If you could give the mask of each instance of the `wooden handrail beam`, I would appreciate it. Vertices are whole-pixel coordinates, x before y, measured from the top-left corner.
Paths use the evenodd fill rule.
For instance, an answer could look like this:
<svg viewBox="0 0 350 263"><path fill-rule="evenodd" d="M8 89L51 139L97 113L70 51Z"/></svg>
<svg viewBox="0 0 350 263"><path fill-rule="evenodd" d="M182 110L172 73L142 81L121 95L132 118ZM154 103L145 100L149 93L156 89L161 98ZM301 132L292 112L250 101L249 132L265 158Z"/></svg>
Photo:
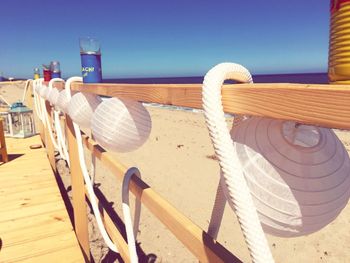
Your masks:
<svg viewBox="0 0 350 263"><path fill-rule="evenodd" d="M224 85L222 92L222 99L225 112L230 113L243 114L269 117L279 119L291 120L307 124L311 124L333 128L350 129L350 85L338 85L294 84L282 83L270 84L246 84ZM106 83L98 84L85 84L78 82L72 83L72 90L88 92L100 95L113 97L128 98L140 101L193 108L202 109L201 84L110 84Z"/></svg>

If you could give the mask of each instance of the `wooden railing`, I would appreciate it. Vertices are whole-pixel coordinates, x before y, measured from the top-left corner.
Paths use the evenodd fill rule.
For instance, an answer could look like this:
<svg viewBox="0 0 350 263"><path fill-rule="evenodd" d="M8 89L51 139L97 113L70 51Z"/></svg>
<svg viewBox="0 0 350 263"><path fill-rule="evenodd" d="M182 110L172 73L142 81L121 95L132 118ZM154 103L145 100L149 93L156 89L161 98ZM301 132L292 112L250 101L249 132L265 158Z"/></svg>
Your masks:
<svg viewBox="0 0 350 263"><path fill-rule="evenodd" d="M0 120L0 155L2 159L2 162L8 162L8 157L6 145L4 131L3 123L3 119L1 117Z"/></svg>
<svg viewBox="0 0 350 263"><path fill-rule="evenodd" d="M237 84L235 85L224 85L222 92L222 101L226 112L270 117L335 128L350 129L350 86L328 85L280 84ZM179 211L150 187L147 183L136 176L131 178L130 191L202 262L240 262L240 260ZM139 101L156 103L195 108L201 108L201 84L113 84L91 84L73 83L71 89L77 91L83 91L105 96L127 97ZM75 136L71 119L67 114L65 118L71 164L72 187L74 218L74 226L78 239L88 261L90 259L87 220L86 215L85 190L83 178L79 163ZM127 167L117 160L94 141L86 135L83 135L83 142L87 149L115 174L119 180L123 180ZM104 220L108 233L119 249L123 259L128 263L129 257L127 243L105 208L103 207ZM52 143L44 130L42 135L46 140L46 146L49 150L49 159L53 158ZM56 87L60 89L64 86L60 83L56 83ZM48 105L47 110L51 112Z"/></svg>

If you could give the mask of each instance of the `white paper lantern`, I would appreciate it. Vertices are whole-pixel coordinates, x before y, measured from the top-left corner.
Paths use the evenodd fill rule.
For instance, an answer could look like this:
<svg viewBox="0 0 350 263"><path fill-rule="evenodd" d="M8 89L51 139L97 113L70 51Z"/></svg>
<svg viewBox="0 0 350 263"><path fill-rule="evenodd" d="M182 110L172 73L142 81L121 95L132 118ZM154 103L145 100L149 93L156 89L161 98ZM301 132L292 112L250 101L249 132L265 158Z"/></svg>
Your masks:
<svg viewBox="0 0 350 263"><path fill-rule="evenodd" d="M66 91L64 90L63 90L59 92L59 95L57 99L56 105L57 109L63 112L63 113L67 113L68 111L68 104L70 100L67 95Z"/></svg>
<svg viewBox="0 0 350 263"><path fill-rule="evenodd" d="M68 105L68 113L74 122L85 128L89 128L93 112L94 112L97 107L102 101L100 97L90 93L85 93L79 92L72 96L72 97Z"/></svg>
<svg viewBox="0 0 350 263"><path fill-rule="evenodd" d="M285 237L305 235L316 231L333 221L346 205L350 196L350 162L349 157L343 145L331 129L300 125L294 123L266 118L252 117L236 125L231 132L231 136L235 143L236 152L243 168L247 183L251 191L264 231L271 234Z"/></svg>
<svg viewBox="0 0 350 263"><path fill-rule="evenodd" d="M59 95L59 91L55 88L53 88L48 95L48 99L51 104L54 105L58 102L57 101Z"/></svg>
<svg viewBox="0 0 350 263"><path fill-rule="evenodd" d="M149 136L151 131L151 118L145 107L139 102L126 99L111 98L101 103L97 108L93 115L91 127L95 140L104 147L110 150L120 152L125 152L132 151L142 146Z"/></svg>
<svg viewBox="0 0 350 263"><path fill-rule="evenodd" d="M38 93L41 88L41 84L40 86L37 82L33 85L35 85L34 90Z"/></svg>
<svg viewBox="0 0 350 263"><path fill-rule="evenodd" d="M39 95L43 98L45 98L46 94L47 90L48 92L48 87L44 86L41 86L40 90L39 91Z"/></svg>

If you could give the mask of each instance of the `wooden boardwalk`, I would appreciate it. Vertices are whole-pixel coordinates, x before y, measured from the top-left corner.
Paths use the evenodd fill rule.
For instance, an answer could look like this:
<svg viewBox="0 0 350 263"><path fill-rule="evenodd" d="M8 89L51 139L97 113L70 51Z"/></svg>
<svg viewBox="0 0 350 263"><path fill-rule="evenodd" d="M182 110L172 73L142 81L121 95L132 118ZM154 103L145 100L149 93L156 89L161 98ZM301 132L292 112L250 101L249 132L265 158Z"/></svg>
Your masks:
<svg viewBox="0 0 350 263"><path fill-rule="evenodd" d="M37 144L41 144L39 135L25 139L17 139L7 138L6 141L10 161L7 163L0 163L0 262L85 262L74 232L67 212L47 156L45 148L35 149L30 149L30 145Z"/></svg>

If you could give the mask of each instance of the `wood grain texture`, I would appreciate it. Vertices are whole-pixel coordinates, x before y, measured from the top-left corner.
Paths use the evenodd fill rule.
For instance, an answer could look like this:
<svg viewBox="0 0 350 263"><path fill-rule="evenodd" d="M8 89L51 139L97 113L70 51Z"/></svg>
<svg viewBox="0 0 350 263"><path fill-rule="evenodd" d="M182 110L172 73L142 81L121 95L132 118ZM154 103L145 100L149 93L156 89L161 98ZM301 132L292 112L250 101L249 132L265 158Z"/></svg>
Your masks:
<svg viewBox="0 0 350 263"><path fill-rule="evenodd" d="M85 188L83 176L81 169L78 155L78 151L74 129L72 119L66 114L66 129L67 133L68 147L70 162L71 179L72 193L72 200L74 215L74 225L76 234L81 247L82 247L85 257L89 261L91 260L90 255L89 236L88 232L88 228L87 209L85 199Z"/></svg>
<svg viewBox="0 0 350 263"><path fill-rule="evenodd" d="M0 149L1 161L5 163L8 162L8 157L6 144L5 137L4 133L3 122L2 118L0 118Z"/></svg>
<svg viewBox="0 0 350 263"><path fill-rule="evenodd" d="M1 242L0 251L0 262L63 262L61 259L74 259L75 262L84 262L84 258L73 230L72 226L53 173L48 160L45 148L32 150L28 147L33 144L41 144L39 135L28 138L20 139L7 138L7 145L12 157L9 162L5 163L0 166L0 235ZM48 258L52 259L49 261L40 261ZM74 262L69 260L64 262ZM49 255L55 255L55 258Z"/></svg>
<svg viewBox="0 0 350 263"><path fill-rule="evenodd" d="M350 129L350 85L333 85L299 84L278 83L276 84L245 84L225 85L222 89L222 100L225 112L235 114L243 114L268 117L295 121L307 124L312 124L326 127L335 128ZM88 84L84 84L76 82L72 84L72 90L89 92L105 96L125 97L140 101L201 109L202 107L202 98L201 94L202 84Z"/></svg>
<svg viewBox="0 0 350 263"><path fill-rule="evenodd" d="M219 243L211 238L207 233L195 224L157 193L141 179L136 176L133 176L130 182L130 191L167 227L201 262L242 262ZM102 163L104 165L114 173L121 182L127 169L128 168L116 160L111 154L106 151L95 142L87 136L83 134L83 140L84 144ZM110 222L106 221L107 229L114 226Z"/></svg>

